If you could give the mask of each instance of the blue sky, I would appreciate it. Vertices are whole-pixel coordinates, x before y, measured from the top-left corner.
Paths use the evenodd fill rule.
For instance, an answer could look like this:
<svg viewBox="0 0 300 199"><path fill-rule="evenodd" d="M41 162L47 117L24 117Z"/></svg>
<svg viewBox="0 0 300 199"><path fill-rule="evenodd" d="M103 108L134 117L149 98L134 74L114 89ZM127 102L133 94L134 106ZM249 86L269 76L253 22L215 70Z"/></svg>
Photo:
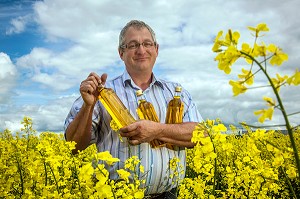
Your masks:
<svg viewBox="0 0 300 199"><path fill-rule="evenodd" d="M160 47L159 56L154 70L157 76L168 80L180 82L185 88L189 90L200 112L204 119L211 119L220 118L227 124L237 124L242 121L255 125L260 125L252 112L265 107L262 96L272 96L272 91L265 89L254 89L241 96L233 97L228 81L234 78L244 63L238 63L234 67L233 74L228 76L217 69L217 64L214 60L215 55L211 50L214 38L219 31L231 29L239 31L243 42L253 42L253 38L247 30L247 26L255 26L259 23L267 23L270 30L262 40L266 43L274 43L280 47L289 54L289 60L281 68L275 67L269 69L271 74L281 73L289 75L299 68L300 58L300 15L297 9L300 7L300 2L296 0L291 0L283 2L278 0L258 0L248 1L232 0L226 1L218 0L214 1L204 0L176 0L172 1L160 0L149 1L128 0L120 1L98 0L83 1L75 0L25 0L5 1L1 0L0 8L0 130L7 128L13 131L18 131L21 127L20 122L25 115L33 118L34 126L38 131L49 131L62 132L64 120L73 102L79 95L78 91L80 82L92 71L99 73L107 72L110 79L123 72L124 66L117 53L118 36L121 29L130 19L140 19L152 26L156 33ZM299 87L286 87L281 92L288 112L295 112L300 110L299 95ZM279 112L275 112L273 119L265 124L283 124L282 118ZM299 124L300 118L298 114L290 118L293 125ZM265 85L264 76L258 76L255 81L260 85Z"/></svg>

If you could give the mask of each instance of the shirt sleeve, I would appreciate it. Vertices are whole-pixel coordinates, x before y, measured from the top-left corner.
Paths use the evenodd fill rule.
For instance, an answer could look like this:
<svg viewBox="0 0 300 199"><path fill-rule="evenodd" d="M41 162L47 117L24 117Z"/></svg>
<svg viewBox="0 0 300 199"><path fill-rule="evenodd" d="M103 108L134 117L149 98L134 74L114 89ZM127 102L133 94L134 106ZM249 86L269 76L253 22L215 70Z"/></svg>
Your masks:
<svg viewBox="0 0 300 199"><path fill-rule="evenodd" d="M184 103L184 111L183 122L202 122L203 120L202 116L201 115L198 110L196 105L192 99L191 95L190 94L187 90L183 89L182 94L182 99Z"/></svg>
<svg viewBox="0 0 300 199"><path fill-rule="evenodd" d="M83 100L82 97L80 97L76 99L71 108L70 111L67 116L65 120L64 127L64 134L66 140L66 131L71 122L72 122L80 110L83 104ZM91 144L96 142L97 137L96 132L97 127L98 129L98 121L95 120L99 119L94 117L96 115L98 115L94 113L97 112L97 109L94 108L93 114L92 125L91 136L91 140L90 142ZM95 108L97 105L96 103Z"/></svg>

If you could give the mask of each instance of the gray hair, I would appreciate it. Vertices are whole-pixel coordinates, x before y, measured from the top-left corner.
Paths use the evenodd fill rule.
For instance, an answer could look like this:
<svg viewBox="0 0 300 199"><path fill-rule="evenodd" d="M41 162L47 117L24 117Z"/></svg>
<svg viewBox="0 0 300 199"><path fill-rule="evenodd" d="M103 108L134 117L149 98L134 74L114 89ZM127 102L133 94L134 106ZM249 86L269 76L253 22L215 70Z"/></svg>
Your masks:
<svg viewBox="0 0 300 199"><path fill-rule="evenodd" d="M147 28L151 34L153 41L156 42L156 38L155 33L151 27L149 25L142 21L136 20L132 20L126 24L121 31L119 37L119 47L120 49L123 44L124 46L125 39L125 35L127 31L130 27L135 27L133 28L140 30L138 29Z"/></svg>

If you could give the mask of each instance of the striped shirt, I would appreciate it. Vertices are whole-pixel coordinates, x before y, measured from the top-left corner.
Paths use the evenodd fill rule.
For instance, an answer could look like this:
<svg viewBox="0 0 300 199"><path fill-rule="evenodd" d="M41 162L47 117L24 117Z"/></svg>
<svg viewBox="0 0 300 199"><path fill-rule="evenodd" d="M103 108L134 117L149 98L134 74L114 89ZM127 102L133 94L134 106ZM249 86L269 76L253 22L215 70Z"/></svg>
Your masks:
<svg viewBox="0 0 300 199"><path fill-rule="evenodd" d="M165 147L155 148L151 148L149 143L144 143L135 146L129 145L125 138L121 142L118 135L118 134L110 128L111 118L99 100L95 105L92 118L93 122L91 143L96 143L98 151L109 151L113 157L117 157L121 160L109 169L110 177L112 179L119 178L116 170L124 168L124 161L133 155L139 157L144 168L145 173L139 173L141 178L146 179L146 195L168 191L177 186L178 185L171 182L176 180L174 179L170 179L169 160L175 158L179 158L184 170L186 166L186 154L184 148L178 148L175 150L170 150ZM153 74L153 80L149 87L143 92L146 100L152 103L161 123L165 123L166 112L168 103L173 97L175 93L175 87L181 84L158 79ZM138 100L135 93L140 89L133 81L126 70L123 74L111 80L106 82L105 86L114 90L120 99L135 119L139 119L136 111L138 104ZM184 114L183 122L198 122L202 121L202 117L197 110L196 106L188 92L183 87L181 98L184 104ZM80 96L74 103L65 121L65 129L67 129L68 125L72 122L76 115L79 111L83 103L83 99ZM178 176L180 179L184 179L185 171Z"/></svg>

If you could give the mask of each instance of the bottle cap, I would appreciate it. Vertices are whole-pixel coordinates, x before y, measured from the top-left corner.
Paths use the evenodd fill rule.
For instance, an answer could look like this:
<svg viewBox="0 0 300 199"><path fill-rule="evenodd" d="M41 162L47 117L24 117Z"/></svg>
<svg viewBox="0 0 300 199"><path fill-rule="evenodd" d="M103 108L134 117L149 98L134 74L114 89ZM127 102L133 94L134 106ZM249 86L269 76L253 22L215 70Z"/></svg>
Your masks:
<svg viewBox="0 0 300 199"><path fill-rule="evenodd" d="M99 83L98 86L98 91L101 91L104 87L105 86L101 83L103 82L97 82Z"/></svg>
<svg viewBox="0 0 300 199"><path fill-rule="evenodd" d="M137 96L139 96L143 95L143 91L141 90L137 90L136 93Z"/></svg>
<svg viewBox="0 0 300 199"><path fill-rule="evenodd" d="M181 92L182 91L182 87L178 86L176 86L175 91L176 92Z"/></svg>

